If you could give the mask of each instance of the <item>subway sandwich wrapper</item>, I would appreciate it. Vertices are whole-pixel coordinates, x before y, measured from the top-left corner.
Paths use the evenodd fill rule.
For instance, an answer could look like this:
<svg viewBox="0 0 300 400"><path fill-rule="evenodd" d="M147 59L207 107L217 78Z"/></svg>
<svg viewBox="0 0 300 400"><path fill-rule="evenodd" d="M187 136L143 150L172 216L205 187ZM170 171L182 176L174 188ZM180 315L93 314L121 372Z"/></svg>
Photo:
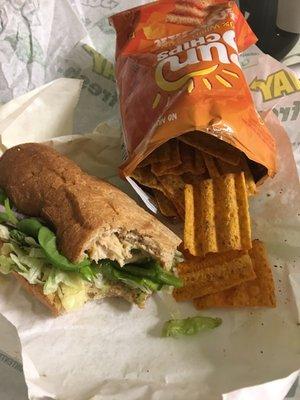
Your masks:
<svg viewBox="0 0 300 400"><path fill-rule="evenodd" d="M150 399L181 399L187 396L191 399L243 399L283 400L298 376L300 363L299 347L300 298L299 233L299 206L300 202L299 183L291 145L285 131L274 114L265 110L264 123L275 139L277 150L277 175L272 179L267 179L259 190L259 195L251 199L251 213L253 217L253 237L264 238L275 278L278 306L274 309L251 309L224 311L214 310L199 313L222 318L223 322L218 329L192 337L176 339L160 337L163 323L173 317L183 318L200 314L189 304L177 304L167 292L149 299L144 311L121 300L106 300L88 304L78 311L54 319L36 300L25 293L13 279L0 275L0 313L16 327L21 342L23 367L29 394L31 399ZM139 197L128 184L119 178L117 169L121 162L121 131L103 123L91 133L83 135L71 135L78 132L71 125L82 82L75 80L64 80L54 82L10 103L1 114L1 151L25 141L30 127L31 140L44 141L72 159L88 172L108 180L139 201ZM1 350L12 358L19 359L10 341L12 332L4 329L5 323L1 320ZM56 107L58 97L64 91L64 104ZM57 132L68 134L59 138ZM108 118L116 116L112 112ZM42 134L37 133L43 127Z"/></svg>
<svg viewBox="0 0 300 400"><path fill-rule="evenodd" d="M300 150L299 141L300 127L299 123L300 117L300 103L299 98L300 82L294 71L268 55L263 53L254 44L242 54L240 58L240 62L242 67L255 102L256 107L259 112L265 112L272 109L284 127L292 143L294 155L299 175L300 171Z"/></svg>

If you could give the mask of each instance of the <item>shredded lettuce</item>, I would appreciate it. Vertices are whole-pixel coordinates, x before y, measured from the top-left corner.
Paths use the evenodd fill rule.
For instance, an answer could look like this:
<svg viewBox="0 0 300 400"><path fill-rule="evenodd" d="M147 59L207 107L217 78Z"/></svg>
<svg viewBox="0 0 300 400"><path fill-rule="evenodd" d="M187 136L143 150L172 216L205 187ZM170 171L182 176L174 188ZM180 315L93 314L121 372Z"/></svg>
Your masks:
<svg viewBox="0 0 300 400"><path fill-rule="evenodd" d="M5 256L9 256L9 254L13 251L10 243L4 243L1 248L1 252L0 254Z"/></svg>
<svg viewBox="0 0 300 400"><path fill-rule="evenodd" d="M85 287L84 282L81 278L77 286L69 286L63 283L60 286L58 290L58 295L61 301L63 308L67 311L69 311L77 309L82 307L87 300L86 285Z"/></svg>
<svg viewBox="0 0 300 400"><path fill-rule="evenodd" d="M0 255L0 272L5 275L8 274L14 270L15 263L14 263L10 257L4 255Z"/></svg>
<svg viewBox="0 0 300 400"><path fill-rule="evenodd" d="M7 241L8 241L10 237L9 230L5 225L0 224L0 240Z"/></svg>
<svg viewBox="0 0 300 400"><path fill-rule="evenodd" d="M48 295L49 294L57 292L59 287L62 283L68 287L77 288L83 284L84 283L82 278L81 278L79 274L75 273L70 273L58 270L54 268L52 268L46 281L45 282L43 290L44 294Z"/></svg>
<svg viewBox="0 0 300 400"><path fill-rule="evenodd" d="M42 283L42 271L44 267L44 261L40 259L31 256L23 249L14 242L4 243L1 248L0 263L0 271L10 268L10 272L15 271L25 278L29 283L33 284Z"/></svg>
<svg viewBox="0 0 300 400"><path fill-rule="evenodd" d="M14 254L12 253L11 252L10 257L15 264L16 264L19 269L18 273L22 276L31 284L35 284L42 283L41 276L42 278L42 273L43 263L39 259L35 259L28 256L18 257Z"/></svg>
<svg viewBox="0 0 300 400"><path fill-rule="evenodd" d="M29 256L34 258L43 259L46 264L46 259L44 251L42 249L33 247L34 248L30 248L29 252Z"/></svg>

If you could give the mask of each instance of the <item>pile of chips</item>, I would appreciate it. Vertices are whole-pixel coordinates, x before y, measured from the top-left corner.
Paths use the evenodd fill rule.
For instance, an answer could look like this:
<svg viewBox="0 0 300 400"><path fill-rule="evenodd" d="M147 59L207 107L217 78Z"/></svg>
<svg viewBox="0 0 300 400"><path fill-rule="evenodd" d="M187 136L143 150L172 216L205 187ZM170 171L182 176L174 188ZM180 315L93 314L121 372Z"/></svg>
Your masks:
<svg viewBox="0 0 300 400"><path fill-rule="evenodd" d="M176 301L192 300L196 308L223 307L275 307L276 303L274 282L263 243L257 240L252 241L248 197L257 193L256 183L251 172L250 163L243 153L226 143L208 134L192 132L170 140L161 146L142 161L131 177L152 196L162 214L167 217L182 220L184 224L184 233L183 250L186 260L178 266L178 273L185 283L182 288L173 290Z"/></svg>
<svg viewBox="0 0 300 400"><path fill-rule="evenodd" d="M256 186L246 158L240 151L223 141L221 141L210 134L193 132L194 133L188 133L170 140L161 146L140 163L131 176L141 185L151 190L161 214L167 217L185 219L185 198L184 189L186 184L196 184L208 179L219 178L225 175L244 172L245 182L248 195L256 194Z"/></svg>

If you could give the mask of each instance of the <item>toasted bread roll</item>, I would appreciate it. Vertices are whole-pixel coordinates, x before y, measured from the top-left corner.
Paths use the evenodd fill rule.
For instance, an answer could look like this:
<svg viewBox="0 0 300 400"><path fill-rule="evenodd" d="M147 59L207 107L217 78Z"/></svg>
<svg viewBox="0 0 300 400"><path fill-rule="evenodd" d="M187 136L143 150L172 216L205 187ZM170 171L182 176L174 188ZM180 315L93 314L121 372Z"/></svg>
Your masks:
<svg viewBox="0 0 300 400"><path fill-rule="evenodd" d="M122 266L131 256L131 250L138 249L145 251L158 260L167 268L171 267L175 251L181 241L175 234L136 204L131 198L112 185L85 173L73 162L46 145L31 143L14 147L6 151L0 159L0 187L4 189L18 211L29 216L40 217L52 225L56 232L60 250L71 262L80 262L87 253L92 261L107 258L117 260Z"/></svg>

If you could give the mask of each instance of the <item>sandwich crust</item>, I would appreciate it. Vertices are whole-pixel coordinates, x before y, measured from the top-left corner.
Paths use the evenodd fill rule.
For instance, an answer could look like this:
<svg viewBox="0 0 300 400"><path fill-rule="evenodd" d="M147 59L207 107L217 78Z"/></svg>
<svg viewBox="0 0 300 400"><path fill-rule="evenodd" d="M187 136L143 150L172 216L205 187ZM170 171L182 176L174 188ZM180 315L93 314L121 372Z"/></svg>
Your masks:
<svg viewBox="0 0 300 400"><path fill-rule="evenodd" d="M143 240L151 242L157 257L166 267L170 266L176 249L180 242L179 238L151 215L140 207L129 197L113 185L84 173L76 164L46 145L33 143L28 143L8 149L0 159L0 187L5 190L7 194L19 212L29 216L41 217L55 229L60 250L71 262L78 262L82 260L92 244L97 240L101 241L102 236L112 232L133 234Z"/></svg>

